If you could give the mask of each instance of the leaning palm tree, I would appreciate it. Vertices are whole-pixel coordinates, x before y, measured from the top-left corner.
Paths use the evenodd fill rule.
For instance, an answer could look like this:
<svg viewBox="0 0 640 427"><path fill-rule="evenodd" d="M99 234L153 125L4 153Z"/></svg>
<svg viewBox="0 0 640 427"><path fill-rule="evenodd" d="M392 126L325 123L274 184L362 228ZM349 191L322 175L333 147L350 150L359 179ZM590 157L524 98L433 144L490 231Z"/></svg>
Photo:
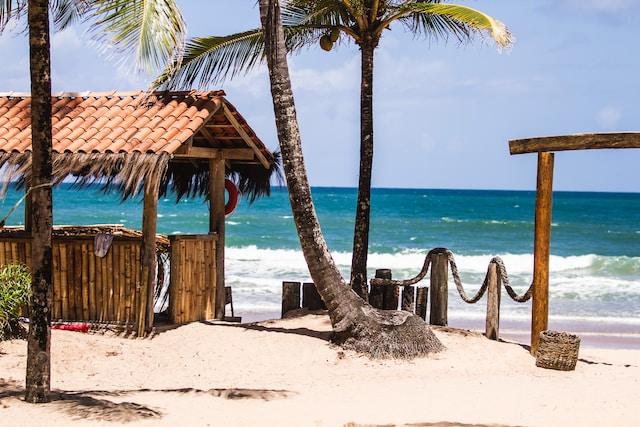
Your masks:
<svg viewBox="0 0 640 427"><path fill-rule="evenodd" d="M0 5L0 34L4 31L9 23L27 15L30 53L32 160L30 187L27 191L32 201L32 243L31 268L32 276L26 378L25 401L32 403L41 403L50 401L50 342L52 263L52 126L49 8L57 29L63 29L79 19L96 19L96 28L108 28L120 49L131 49L136 51L136 64L152 66L166 63L175 51L175 46L181 45L184 34L184 22L173 0L51 0L1 0Z"/></svg>
<svg viewBox="0 0 640 427"><path fill-rule="evenodd" d="M303 252L311 275L323 300L327 305L334 332L333 341L346 347L376 358L412 358L442 350L443 346L421 318L404 311L384 311L375 309L360 298L344 281L330 254L321 230L314 206L304 164L300 135L286 57L287 51L285 35L281 21L278 0L260 0L261 21L265 30L266 52L278 136L293 215Z"/></svg>
<svg viewBox="0 0 640 427"><path fill-rule="evenodd" d="M367 301L367 282L366 278L370 215L370 192L374 146L373 129L373 84L374 54L385 31L396 25L401 25L414 34L443 39L452 36L461 42L468 41L475 34L488 34L501 48L511 44L511 36L504 24L484 13L466 6L444 3L439 0L282 0L284 43L288 52L293 52L307 46L319 43L322 49L330 51L336 44L354 42L361 50L361 93L360 158L358 192L356 209L350 282L353 289ZM252 69L264 59L264 34L261 27L247 31L222 37L216 36L190 39L181 57L158 77L155 84L176 87L208 86Z"/></svg>

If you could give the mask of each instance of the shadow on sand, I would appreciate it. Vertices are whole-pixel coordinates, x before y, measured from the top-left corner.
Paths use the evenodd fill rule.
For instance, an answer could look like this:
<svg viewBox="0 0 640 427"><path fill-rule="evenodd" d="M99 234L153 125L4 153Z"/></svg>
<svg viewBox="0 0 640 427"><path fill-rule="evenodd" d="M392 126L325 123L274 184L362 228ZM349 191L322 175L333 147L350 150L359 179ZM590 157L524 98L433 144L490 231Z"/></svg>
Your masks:
<svg viewBox="0 0 640 427"><path fill-rule="evenodd" d="M151 393L201 394L230 400L251 399L269 401L288 397L295 393L284 390L248 389L215 389L203 390L191 388L167 389L144 389L130 390L95 390L71 392L52 389L51 402L45 405L69 416L74 420L78 419L98 421L123 423L147 419L149 420L162 418L163 414L159 409L129 401L117 402L104 398L111 397L118 398L133 394ZM24 388L15 381L7 381L0 379L0 409L5 399L22 399L24 395Z"/></svg>

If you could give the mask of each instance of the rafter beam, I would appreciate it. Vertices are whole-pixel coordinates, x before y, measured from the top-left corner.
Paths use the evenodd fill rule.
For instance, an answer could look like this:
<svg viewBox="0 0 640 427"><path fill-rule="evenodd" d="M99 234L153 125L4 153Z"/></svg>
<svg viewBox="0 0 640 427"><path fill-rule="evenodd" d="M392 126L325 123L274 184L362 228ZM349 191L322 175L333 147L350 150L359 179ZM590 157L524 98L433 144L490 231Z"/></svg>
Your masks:
<svg viewBox="0 0 640 427"><path fill-rule="evenodd" d="M226 105L223 105L223 111L225 116L234 127L241 137L254 152L256 156L262 165L268 170L271 166L269 161L268 161L249 135L248 135L244 129L233 115Z"/></svg>

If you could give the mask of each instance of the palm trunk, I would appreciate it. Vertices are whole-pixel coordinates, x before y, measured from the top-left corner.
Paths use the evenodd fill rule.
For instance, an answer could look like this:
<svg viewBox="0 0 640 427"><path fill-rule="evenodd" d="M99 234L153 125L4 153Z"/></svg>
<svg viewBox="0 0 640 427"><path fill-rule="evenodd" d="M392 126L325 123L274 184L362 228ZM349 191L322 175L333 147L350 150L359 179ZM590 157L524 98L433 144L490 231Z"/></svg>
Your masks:
<svg viewBox="0 0 640 427"><path fill-rule="evenodd" d="M50 52L48 0L28 0L28 17L30 52L32 148L32 162L31 185L38 188L31 193L32 201L32 252L31 256L32 288L28 342L25 401L33 403L48 402L50 389L50 328L51 314L50 310L52 269L52 202L51 187L52 161L51 157L52 143Z"/></svg>
<svg viewBox="0 0 640 427"><path fill-rule="evenodd" d="M305 168L295 106L286 56L286 50L278 0L260 0L260 14L265 33L265 50L269 72L277 131L292 211L302 250L312 278L328 310L334 331L334 341L348 348L376 357L411 358L442 349L442 345L419 317L396 311L384 312L374 309L365 302L345 283L330 254L321 230L313 202Z"/></svg>
<svg viewBox="0 0 640 427"><path fill-rule="evenodd" d="M371 41L364 41L361 45L361 129L360 156L360 163L358 193L355 221L351 271L351 285L354 291L367 302L368 299L367 272L367 263L369 236L371 196L371 181L374 145L373 134L373 73L375 44Z"/></svg>

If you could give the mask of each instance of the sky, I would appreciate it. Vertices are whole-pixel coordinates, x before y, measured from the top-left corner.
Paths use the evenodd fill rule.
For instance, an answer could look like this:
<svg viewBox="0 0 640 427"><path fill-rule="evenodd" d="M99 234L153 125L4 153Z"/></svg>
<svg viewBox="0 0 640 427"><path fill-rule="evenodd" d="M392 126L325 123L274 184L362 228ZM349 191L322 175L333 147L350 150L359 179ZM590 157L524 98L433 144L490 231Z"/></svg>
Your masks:
<svg viewBox="0 0 640 427"><path fill-rule="evenodd" d="M640 81L640 56L637 51L640 32L640 0L481 0L460 2L481 10L505 22L517 40L509 52L500 52L488 39L476 38L470 45L416 38L397 25L386 32L376 53L374 91L375 149L373 187L495 189L533 190L536 182L536 155L509 156L508 140L526 137L591 132L640 131ZM313 186L357 186L359 143L359 50L354 44L340 46L328 53L313 46L289 59L308 175ZM122 57L107 57L96 48L84 26L80 25L52 35L52 75L54 91L93 91L145 89L152 76L138 74L122 63ZM640 150L603 150L558 153L556 157L555 190L640 192ZM256 0L178 1L186 19L189 36L224 35L255 27L260 23ZM220 86L268 147L278 148L266 67L262 67ZM29 90L27 38L18 29L0 36L0 92Z"/></svg>

